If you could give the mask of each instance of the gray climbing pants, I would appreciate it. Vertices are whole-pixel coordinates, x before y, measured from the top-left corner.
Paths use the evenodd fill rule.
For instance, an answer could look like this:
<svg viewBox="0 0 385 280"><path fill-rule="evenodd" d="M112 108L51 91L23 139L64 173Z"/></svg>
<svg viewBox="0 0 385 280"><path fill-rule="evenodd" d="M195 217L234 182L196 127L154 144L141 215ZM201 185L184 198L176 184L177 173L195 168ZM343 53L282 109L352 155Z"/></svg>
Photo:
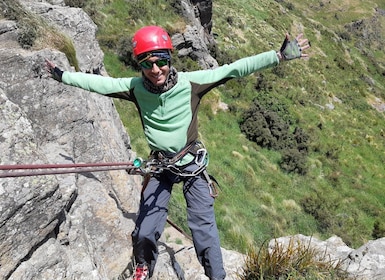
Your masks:
<svg viewBox="0 0 385 280"><path fill-rule="evenodd" d="M142 193L139 212L135 229L132 234L133 246L133 251L136 263L146 263L149 267L151 277L158 256L157 241L160 237L167 221L168 204L171 196L172 187L174 183L183 182L183 189L187 207L187 215L188 225L191 231L196 254L204 269L206 275L211 279L225 279L226 274L224 269L217 227L215 219L214 208L214 199L210 194L207 182L202 173L194 177L181 177L166 171L151 177L147 185ZM194 164L186 167L186 170L197 168Z"/></svg>

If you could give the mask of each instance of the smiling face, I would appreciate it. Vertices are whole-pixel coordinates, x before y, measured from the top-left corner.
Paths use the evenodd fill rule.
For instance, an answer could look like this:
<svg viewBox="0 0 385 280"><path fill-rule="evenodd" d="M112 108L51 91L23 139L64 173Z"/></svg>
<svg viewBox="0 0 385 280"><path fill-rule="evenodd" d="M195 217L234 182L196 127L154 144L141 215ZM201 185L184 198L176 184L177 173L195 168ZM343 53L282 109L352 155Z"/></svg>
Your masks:
<svg viewBox="0 0 385 280"><path fill-rule="evenodd" d="M161 86L165 83L167 78L170 71L169 61L167 59L167 63L165 63L165 59L159 57L153 56L141 63L142 70L146 78L150 80L155 86Z"/></svg>

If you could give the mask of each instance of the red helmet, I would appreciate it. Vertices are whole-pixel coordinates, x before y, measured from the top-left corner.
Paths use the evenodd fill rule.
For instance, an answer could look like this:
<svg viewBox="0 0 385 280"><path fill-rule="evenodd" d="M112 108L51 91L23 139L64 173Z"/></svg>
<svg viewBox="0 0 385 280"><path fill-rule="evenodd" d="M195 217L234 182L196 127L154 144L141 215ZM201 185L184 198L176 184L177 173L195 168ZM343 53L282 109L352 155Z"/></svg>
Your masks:
<svg viewBox="0 0 385 280"><path fill-rule="evenodd" d="M171 50L173 49L171 39L167 32L162 28L158 26L145 26L138 30L134 35L132 39L133 51L134 56L136 57L141 54L151 51L164 49Z"/></svg>

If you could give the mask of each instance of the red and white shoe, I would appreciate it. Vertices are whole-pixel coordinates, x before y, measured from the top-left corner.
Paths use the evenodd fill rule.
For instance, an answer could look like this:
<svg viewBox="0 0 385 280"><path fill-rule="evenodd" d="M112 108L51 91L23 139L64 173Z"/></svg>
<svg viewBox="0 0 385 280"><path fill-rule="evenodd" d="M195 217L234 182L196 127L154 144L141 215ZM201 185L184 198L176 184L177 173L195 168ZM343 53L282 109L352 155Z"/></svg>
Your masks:
<svg viewBox="0 0 385 280"><path fill-rule="evenodd" d="M133 280L145 280L149 279L149 273L147 265L143 264L138 264L135 271L133 278Z"/></svg>

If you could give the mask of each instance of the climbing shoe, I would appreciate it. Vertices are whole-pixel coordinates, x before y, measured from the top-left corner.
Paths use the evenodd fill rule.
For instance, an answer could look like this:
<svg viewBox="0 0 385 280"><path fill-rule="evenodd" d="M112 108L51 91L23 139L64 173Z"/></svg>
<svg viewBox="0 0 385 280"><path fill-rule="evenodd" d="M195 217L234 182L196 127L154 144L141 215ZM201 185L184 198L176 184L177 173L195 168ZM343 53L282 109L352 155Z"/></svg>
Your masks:
<svg viewBox="0 0 385 280"><path fill-rule="evenodd" d="M134 273L133 280L145 280L149 279L149 273L147 265L143 264L138 264Z"/></svg>

